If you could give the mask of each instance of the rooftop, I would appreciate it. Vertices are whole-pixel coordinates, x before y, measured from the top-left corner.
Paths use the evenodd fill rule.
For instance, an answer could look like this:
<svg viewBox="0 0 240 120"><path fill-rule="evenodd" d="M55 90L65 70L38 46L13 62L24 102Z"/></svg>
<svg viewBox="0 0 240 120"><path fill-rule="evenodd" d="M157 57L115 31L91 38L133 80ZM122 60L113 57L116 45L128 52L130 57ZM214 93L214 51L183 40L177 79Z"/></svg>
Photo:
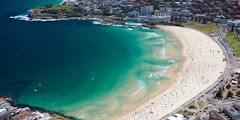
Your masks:
<svg viewBox="0 0 240 120"><path fill-rule="evenodd" d="M235 108L231 106L227 106L223 108L225 109L233 115L236 116L240 116L240 112L235 109Z"/></svg>

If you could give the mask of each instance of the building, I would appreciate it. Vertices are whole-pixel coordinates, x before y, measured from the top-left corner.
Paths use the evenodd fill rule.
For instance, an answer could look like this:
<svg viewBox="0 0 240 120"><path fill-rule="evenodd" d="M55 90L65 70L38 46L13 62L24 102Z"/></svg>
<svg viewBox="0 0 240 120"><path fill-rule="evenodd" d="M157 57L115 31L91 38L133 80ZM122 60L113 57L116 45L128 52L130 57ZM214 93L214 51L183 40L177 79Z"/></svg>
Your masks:
<svg viewBox="0 0 240 120"><path fill-rule="evenodd" d="M0 120L4 120L7 119L8 120L10 118L11 114L16 108L11 106L10 104L4 101L0 101Z"/></svg>
<svg viewBox="0 0 240 120"><path fill-rule="evenodd" d="M223 111L227 116L233 120L240 120L240 112L235 109L234 107L230 106L225 106L227 107L223 107Z"/></svg>
<svg viewBox="0 0 240 120"><path fill-rule="evenodd" d="M0 120L5 120L9 119L10 113L12 112L10 112L6 109L0 109Z"/></svg>
<svg viewBox="0 0 240 120"><path fill-rule="evenodd" d="M227 25L230 27L235 26L240 27L240 20L227 20Z"/></svg>
<svg viewBox="0 0 240 120"><path fill-rule="evenodd" d="M17 109L13 114L15 114L11 116L10 119L11 120L22 120L19 118L23 118L25 116L30 114L30 109L27 107L23 108L21 108Z"/></svg>
<svg viewBox="0 0 240 120"><path fill-rule="evenodd" d="M228 120L226 118L214 110L212 110L211 112L210 110L209 120Z"/></svg>
<svg viewBox="0 0 240 120"><path fill-rule="evenodd" d="M222 14L222 16L218 16L214 19L214 23L223 24L225 24L227 22L226 17L225 18Z"/></svg>
<svg viewBox="0 0 240 120"><path fill-rule="evenodd" d="M154 10L154 16L153 14L151 19L156 22L163 21L170 21L171 19L171 15L167 12L162 12L159 10L160 11L156 10L155 12Z"/></svg>
<svg viewBox="0 0 240 120"><path fill-rule="evenodd" d="M159 9L160 12L164 13L168 13L168 8L164 6L160 6Z"/></svg>
<svg viewBox="0 0 240 120"><path fill-rule="evenodd" d="M192 15L192 13L188 10L181 10L181 13L180 11L179 16L187 17L191 17Z"/></svg>
<svg viewBox="0 0 240 120"><path fill-rule="evenodd" d="M143 6L145 7L141 7L141 15L144 16L149 16L147 15L151 14L152 10L152 6Z"/></svg>
<svg viewBox="0 0 240 120"><path fill-rule="evenodd" d="M234 71L234 74L240 74L240 68L236 68Z"/></svg>
<svg viewBox="0 0 240 120"><path fill-rule="evenodd" d="M240 103L235 103L234 102L233 107L240 112Z"/></svg>
<svg viewBox="0 0 240 120"><path fill-rule="evenodd" d="M185 120L184 116L180 114L175 114L175 115L167 118L167 120Z"/></svg>
<svg viewBox="0 0 240 120"><path fill-rule="evenodd" d="M139 17L139 13L137 12L129 12L128 15L130 17L136 18Z"/></svg>

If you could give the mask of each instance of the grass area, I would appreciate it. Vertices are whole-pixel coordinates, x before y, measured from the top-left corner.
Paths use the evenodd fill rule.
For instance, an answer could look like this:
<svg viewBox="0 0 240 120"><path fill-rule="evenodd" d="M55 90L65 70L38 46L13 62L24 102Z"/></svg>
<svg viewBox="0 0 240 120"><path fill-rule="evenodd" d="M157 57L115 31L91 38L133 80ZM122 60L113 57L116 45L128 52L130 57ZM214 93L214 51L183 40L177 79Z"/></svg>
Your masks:
<svg viewBox="0 0 240 120"><path fill-rule="evenodd" d="M32 9L36 12L40 12L45 10L46 11L53 11L58 10L59 11L70 10L72 9L68 6L64 6L52 5L44 5L46 6L39 7Z"/></svg>
<svg viewBox="0 0 240 120"><path fill-rule="evenodd" d="M196 29L205 33L208 34L215 32L219 32L220 31L220 27L214 24L209 23L205 24L200 23L202 22L191 21L187 21L189 22L182 24L185 26Z"/></svg>
<svg viewBox="0 0 240 120"><path fill-rule="evenodd" d="M187 107L191 109L197 109L196 105L195 107L195 102L191 102L193 103L190 103Z"/></svg>
<svg viewBox="0 0 240 120"><path fill-rule="evenodd" d="M184 115L186 116L190 113L195 114L195 112L188 111L184 110L181 110L176 113Z"/></svg>
<svg viewBox="0 0 240 120"><path fill-rule="evenodd" d="M198 101L197 103L199 106L201 110L205 105L204 103L203 103Z"/></svg>
<svg viewBox="0 0 240 120"><path fill-rule="evenodd" d="M229 30L228 30L226 38L226 41L231 45L233 49L236 53L237 57L238 56L240 55L240 41L238 39L234 38L234 34Z"/></svg>

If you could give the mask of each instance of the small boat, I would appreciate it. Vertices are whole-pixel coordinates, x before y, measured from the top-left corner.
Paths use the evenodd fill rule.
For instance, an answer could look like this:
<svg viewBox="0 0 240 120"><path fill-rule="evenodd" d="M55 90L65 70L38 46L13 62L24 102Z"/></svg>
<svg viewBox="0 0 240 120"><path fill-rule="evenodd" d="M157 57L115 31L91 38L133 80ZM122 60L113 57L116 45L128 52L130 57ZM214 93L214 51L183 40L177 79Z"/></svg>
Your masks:
<svg viewBox="0 0 240 120"><path fill-rule="evenodd" d="M38 84L39 87L41 87L41 84Z"/></svg>
<svg viewBox="0 0 240 120"><path fill-rule="evenodd" d="M34 92L37 92L36 88L35 90L34 88Z"/></svg>

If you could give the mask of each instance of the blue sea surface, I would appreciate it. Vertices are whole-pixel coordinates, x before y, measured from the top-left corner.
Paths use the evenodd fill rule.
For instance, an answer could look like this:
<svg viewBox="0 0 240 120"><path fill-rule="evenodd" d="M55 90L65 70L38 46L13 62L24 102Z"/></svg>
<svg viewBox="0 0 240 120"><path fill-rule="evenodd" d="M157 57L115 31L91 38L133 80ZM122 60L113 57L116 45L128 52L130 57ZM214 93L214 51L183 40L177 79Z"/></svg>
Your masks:
<svg viewBox="0 0 240 120"><path fill-rule="evenodd" d="M18 103L27 104L59 112L71 116L80 118L87 116L101 116L105 113L110 116L118 114L125 110L121 107L143 102L151 95L146 93L154 92L153 88L157 88L157 83L171 79L157 72L165 71L170 66L182 63L182 58L178 56L174 57L174 62L164 57L166 46L171 46L180 51L181 48L175 39L162 30L145 30L138 28L119 27L102 25L94 25L93 21L73 20L68 20L49 22L33 22L10 19L10 16L14 16L24 14L30 9L34 7L50 4L60 4L62 0L3 0L0 5L0 96L7 96L13 98ZM129 101L132 97L145 90L143 96L139 96L140 101ZM101 111L103 107L107 109Z"/></svg>

